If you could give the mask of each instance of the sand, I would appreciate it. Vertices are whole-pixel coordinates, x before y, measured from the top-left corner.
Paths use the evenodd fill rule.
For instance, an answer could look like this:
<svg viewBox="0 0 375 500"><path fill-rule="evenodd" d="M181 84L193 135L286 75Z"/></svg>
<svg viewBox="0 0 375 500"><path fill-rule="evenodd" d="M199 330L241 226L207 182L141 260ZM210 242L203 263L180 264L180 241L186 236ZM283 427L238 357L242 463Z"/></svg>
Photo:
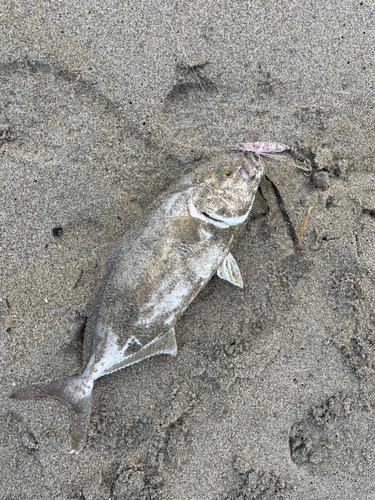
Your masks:
<svg viewBox="0 0 375 500"><path fill-rule="evenodd" d="M0 5L0 179L0 332L1 394L0 425L1 499L55 499L272 500L358 500L375 498L375 318L374 71L374 5L368 1L185 1L145 0L140 2L7 0ZM79 456L71 456L67 408L55 402L9 401L11 389L28 383L42 382L77 373L81 364L82 332L98 276L97 255L103 245L117 240L160 194L186 173L242 141L276 141L293 147L283 161L263 160L268 176L278 187L296 231L312 206L304 237L303 252L296 253L286 224L277 207L270 183L263 179L261 187L270 207L269 216L250 221L233 250L245 283L243 291L215 276L177 323L178 358L159 356L100 379L95 386L88 444ZM265 212L266 202L258 195L253 212ZM307 176L299 167L309 160L313 171Z"/></svg>

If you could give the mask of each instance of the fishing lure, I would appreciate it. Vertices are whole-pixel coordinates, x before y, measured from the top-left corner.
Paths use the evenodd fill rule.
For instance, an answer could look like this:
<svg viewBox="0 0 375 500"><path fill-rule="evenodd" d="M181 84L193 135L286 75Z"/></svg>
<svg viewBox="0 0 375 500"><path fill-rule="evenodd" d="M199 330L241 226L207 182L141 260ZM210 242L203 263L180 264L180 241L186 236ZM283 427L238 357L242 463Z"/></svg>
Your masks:
<svg viewBox="0 0 375 500"><path fill-rule="evenodd" d="M287 150L291 149L289 146L281 144L268 142L256 142L252 143L241 143L240 145L236 145L234 149L244 152L251 152L258 158L258 162L261 163L261 156L271 157L275 159L274 153L278 153Z"/></svg>

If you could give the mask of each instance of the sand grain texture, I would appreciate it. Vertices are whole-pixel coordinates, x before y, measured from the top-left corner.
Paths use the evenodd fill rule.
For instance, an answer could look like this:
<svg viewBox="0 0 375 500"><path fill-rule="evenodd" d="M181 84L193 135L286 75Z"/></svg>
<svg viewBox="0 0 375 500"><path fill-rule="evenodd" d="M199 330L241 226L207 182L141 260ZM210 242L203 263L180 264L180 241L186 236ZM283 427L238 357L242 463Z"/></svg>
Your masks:
<svg viewBox="0 0 375 500"><path fill-rule="evenodd" d="M0 7L0 274L0 354L1 372L0 441L1 499L29 499L298 500L373 499L375 480L375 328L374 63L374 5L368 1L279 2L197 1L159 2L126 2L72 1L58 2L4 0ZM82 330L96 283L98 249L120 237L160 193L187 172L237 142L276 141L293 147L283 163L265 159L266 171L280 191L295 228L299 228L309 207L313 207L304 234L304 251L296 254L285 223L277 209L270 184L263 180L261 190L270 203L270 215L250 222L233 250L244 280L244 291L214 277L177 324L178 357L159 356L99 380L95 387L88 445L78 457L69 455L68 415L65 407L53 402L20 402L7 399L12 388L26 383L41 382L76 373L81 365ZM310 160L314 169L309 177L295 167L301 154ZM264 213L266 205L259 195L253 210Z"/></svg>

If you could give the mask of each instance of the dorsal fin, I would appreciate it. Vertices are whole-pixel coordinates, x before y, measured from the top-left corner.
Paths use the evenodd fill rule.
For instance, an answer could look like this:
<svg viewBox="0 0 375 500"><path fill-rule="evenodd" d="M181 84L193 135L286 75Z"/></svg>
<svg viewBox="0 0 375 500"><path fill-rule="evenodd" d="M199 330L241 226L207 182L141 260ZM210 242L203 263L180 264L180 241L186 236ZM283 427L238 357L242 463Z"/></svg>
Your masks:
<svg viewBox="0 0 375 500"><path fill-rule="evenodd" d="M99 269L98 276L98 282L96 291L90 307L90 311L87 319L84 337L83 348L83 363L82 368L84 368L91 357L92 353L93 342L96 326L98 316L105 289L107 285L113 266L120 249L120 240L118 242L106 245L99 250L97 256Z"/></svg>

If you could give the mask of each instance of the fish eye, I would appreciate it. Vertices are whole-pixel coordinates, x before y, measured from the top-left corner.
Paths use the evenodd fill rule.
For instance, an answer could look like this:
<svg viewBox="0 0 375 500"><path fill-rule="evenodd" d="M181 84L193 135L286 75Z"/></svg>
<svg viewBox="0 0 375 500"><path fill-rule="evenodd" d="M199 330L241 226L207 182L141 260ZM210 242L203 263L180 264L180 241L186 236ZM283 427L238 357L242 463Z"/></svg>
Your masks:
<svg viewBox="0 0 375 500"><path fill-rule="evenodd" d="M228 165L221 165L218 169L217 174L225 178L225 177L229 177L231 175L232 171L231 167Z"/></svg>

